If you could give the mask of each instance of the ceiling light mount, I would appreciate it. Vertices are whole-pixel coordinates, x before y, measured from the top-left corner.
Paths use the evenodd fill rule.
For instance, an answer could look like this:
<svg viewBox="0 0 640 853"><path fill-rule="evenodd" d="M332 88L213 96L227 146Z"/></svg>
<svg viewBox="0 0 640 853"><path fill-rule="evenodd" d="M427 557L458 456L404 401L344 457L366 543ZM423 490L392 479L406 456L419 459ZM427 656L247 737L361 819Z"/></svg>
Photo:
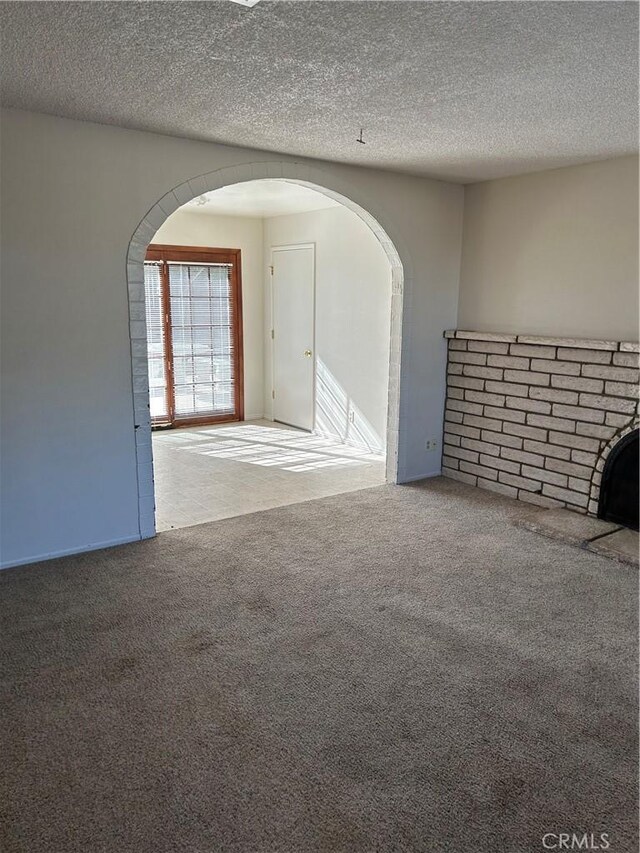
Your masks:
<svg viewBox="0 0 640 853"><path fill-rule="evenodd" d="M229 1L250 8L256 5L261 0L231 0Z"/></svg>

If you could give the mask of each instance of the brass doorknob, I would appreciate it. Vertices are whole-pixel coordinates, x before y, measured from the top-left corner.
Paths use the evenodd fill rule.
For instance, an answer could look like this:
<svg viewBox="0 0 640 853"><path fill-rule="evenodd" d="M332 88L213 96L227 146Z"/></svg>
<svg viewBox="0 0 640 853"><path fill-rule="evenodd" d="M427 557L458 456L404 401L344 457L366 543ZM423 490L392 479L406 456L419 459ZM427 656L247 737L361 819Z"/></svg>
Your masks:
<svg viewBox="0 0 640 853"><path fill-rule="evenodd" d="M304 354L305 357L310 357L312 356L312 352L310 349L306 349L303 354Z"/></svg>

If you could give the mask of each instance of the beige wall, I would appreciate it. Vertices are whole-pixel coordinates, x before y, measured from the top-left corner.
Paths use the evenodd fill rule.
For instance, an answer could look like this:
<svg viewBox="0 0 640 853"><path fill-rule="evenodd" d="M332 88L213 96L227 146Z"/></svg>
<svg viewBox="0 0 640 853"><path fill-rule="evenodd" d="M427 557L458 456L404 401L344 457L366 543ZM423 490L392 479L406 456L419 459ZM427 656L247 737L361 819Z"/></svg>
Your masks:
<svg viewBox="0 0 640 853"><path fill-rule="evenodd" d="M241 249L242 304L244 365L244 387L245 419L262 418L264 392L263 381L263 220L259 218L212 215L180 209L171 215L154 236L153 242L166 244L200 246L218 248Z"/></svg>
<svg viewBox="0 0 640 853"><path fill-rule="evenodd" d="M459 297L458 329L511 332L638 341L638 163L635 157L626 157L471 185L465 188L462 267Z"/></svg>

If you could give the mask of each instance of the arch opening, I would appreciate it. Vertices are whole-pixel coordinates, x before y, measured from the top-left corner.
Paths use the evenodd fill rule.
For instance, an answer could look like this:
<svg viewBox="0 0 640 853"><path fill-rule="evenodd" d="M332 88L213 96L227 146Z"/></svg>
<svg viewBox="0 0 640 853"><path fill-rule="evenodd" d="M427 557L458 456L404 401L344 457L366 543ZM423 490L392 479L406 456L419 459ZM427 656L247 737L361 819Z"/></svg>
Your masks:
<svg viewBox="0 0 640 853"><path fill-rule="evenodd" d="M281 168L274 168L274 164L253 165L222 170L187 181L167 193L146 215L136 230L130 243L127 263L135 424L135 437L138 475L140 534L143 539L156 533L153 461L149 397L144 265L148 247L157 232L177 210L195 199L224 188L265 180L305 187L328 198L355 214L374 236L388 262L390 273L389 350L385 448L385 482L397 482L400 435L399 425L401 342L403 298L405 283L405 266L396 245L376 216L343 191L326 186L324 174L310 175L311 169L293 164L280 164Z"/></svg>

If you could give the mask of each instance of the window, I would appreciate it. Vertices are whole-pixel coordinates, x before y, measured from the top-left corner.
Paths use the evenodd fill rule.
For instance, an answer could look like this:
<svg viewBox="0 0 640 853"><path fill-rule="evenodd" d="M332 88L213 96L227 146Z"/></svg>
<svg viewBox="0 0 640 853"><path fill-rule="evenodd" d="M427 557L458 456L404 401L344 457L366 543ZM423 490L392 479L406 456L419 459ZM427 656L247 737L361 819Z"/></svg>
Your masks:
<svg viewBox="0 0 640 853"><path fill-rule="evenodd" d="M148 248L145 266L145 290L151 420L154 427L241 420L243 416L240 250L152 245Z"/></svg>

